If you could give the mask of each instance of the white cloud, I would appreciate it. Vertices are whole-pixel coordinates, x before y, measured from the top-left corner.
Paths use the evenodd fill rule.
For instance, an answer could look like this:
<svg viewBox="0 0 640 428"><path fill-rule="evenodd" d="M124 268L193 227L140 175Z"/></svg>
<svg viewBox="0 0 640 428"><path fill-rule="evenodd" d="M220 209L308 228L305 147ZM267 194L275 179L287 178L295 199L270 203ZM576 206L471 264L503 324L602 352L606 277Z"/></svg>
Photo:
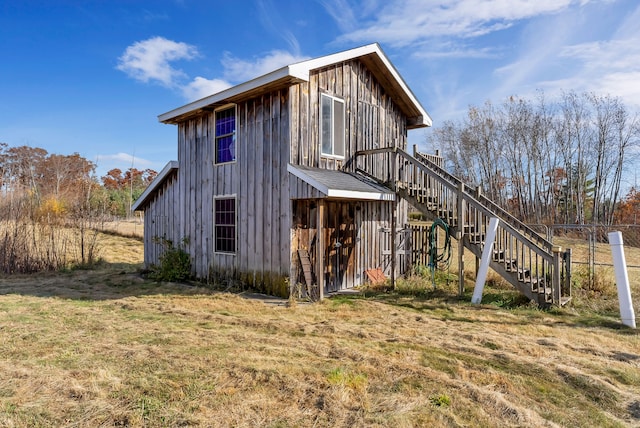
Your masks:
<svg viewBox="0 0 640 428"><path fill-rule="evenodd" d="M578 44L566 47L560 52L560 59L565 58L573 62L574 72L571 76L565 78L543 82L544 86L553 90L570 89L581 91L591 91L601 94L607 94L620 97L627 103L636 106L640 106L640 35L631 38Z"/></svg>
<svg viewBox="0 0 640 428"><path fill-rule="evenodd" d="M155 81L167 87L175 87L185 75L182 71L173 67L170 62L184 59L189 60L195 58L199 55L196 47L182 42L177 42L160 37L155 37L137 42L128 47L119 59L117 68L136 80L144 82Z"/></svg>
<svg viewBox="0 0 640 428"><path fill-rule="evenodd" d="M565 57L574 58L582 60L586 67L593 70L605 68L610 69L627 70L640 68L640 37L636 36L635 38L629 38L622 40L601 41L581 44L565 47L561 53L561 57Z"/></svg>
<svg viewBox="0 0 640 428"><path fill-rule="evenodd" d="M119 169L125 169L131 167L132 163L135 168L146 168L153 165L153 162L142 158L136 157L134 155L120 152L115 154L105 155L98 155L96 162L98 165L102 165L103 163L112 164L116 164L120 165Z"/></svg>
<svg viewBox="0 0 640 428"><path fill-rule="evenodd" d="M265 30L276 36L281 37L289 46L294 52L299 52L299 44L297 39L295 36L287 27L290 23L282 17L282 8L280 4L276 5L270 0L258 0L256 3L257 14Z"/></svg>
<svg viewBox="0 0 640 428"><path fill-rule="evenodd" d="M232 85L224 79L212 79L210 80L203 77L196 77L193 81L188 84L183 86L182 89L183 95L187 100L192 101L206 97L224 90L230 87Z"/></svg>
<svg viewBox="0 0 640 428"><path fill-rule="evenodd" d="M464 46L459 46L451 45L448 47L442 47L438 50L432 50L426 49L416 52L412 57L419 58L437 59L440 58L478 58L476 59L483 58L483 59L490 58L496 58L501 54L494 48L489 47L477 48L472 48Z"/></svg>
<svg viewBox="0 0 640 428"><path fill-rule="evenodd" d="M452 0L448 2L433 0L392 0L376 10L373 16L359 16L358 18L362 23L361 28L347 33L340 37L339 41L356 42L368 42L374 40L396 46L406 46L424 41L435 37L450 37L467 38L476 37L508 28L518 21L544 15L558 13L574 5L584 5L590 0ZM342 0L334 0L332 7L334 11L341 5ZM341 27L345 26L342 19L335 18ZM330 9L325 1L325 9Z"/></svg>
<svg viewBox="0 0 640 428"><path fill-rule="evenodd" d="M297 56L285 51L278 50L274 50L261 57L255 58L251 61L244 60L234 57L230 52L225 52L222 61L224 68L224 77L237 83L249 80L278 69L284 66L305 60L307 57Z"/></svg>
<svg viewBox="0 0 640 428"><path fill-rule="evenodd" d="M190 101L196 100L216 93L224 90L230 87L234 84L238 84L255 78L278 69L284 66L298 62L308 58L306 57L297 56L285 51L273 50L261 57L254 58L252 61L240 59L235 57L229 52L225 52L221 61L223 68L223 78L208 79L203 77L197 77L187 84L180 87L185 98Z"/></svg>
<svg viewBox="0 0 640 428"><path fill-rule="evenodd" d="M328 14L332 17L342 32L349 32L356 28L358 20L355 15L355 11L350 6L347 0L320 0L320 2L323 6ZM365 15L371 12L371 7L365 7L361 14Z"/></svg>
<svg viewBox="0 0 640 428"><path fill-rule="evenodd" d="M179 60L190 60L199 56L198 49L194 46L166 39L162 37L156 37L137 42L128 47L125 52L119 59L117 68L136 80L144 82L154 82L179 91L187 101L191 101L211 95L226 89L235 84L243 82L273 71L286 65L301 61L307 58L284 51L274 50L252 60L245 60L234 57L231 53L225 52L221 61L223 68L222 77L210 79L198 76L189 81L189 77L182 71L174 67L172 63Z"/></svg>

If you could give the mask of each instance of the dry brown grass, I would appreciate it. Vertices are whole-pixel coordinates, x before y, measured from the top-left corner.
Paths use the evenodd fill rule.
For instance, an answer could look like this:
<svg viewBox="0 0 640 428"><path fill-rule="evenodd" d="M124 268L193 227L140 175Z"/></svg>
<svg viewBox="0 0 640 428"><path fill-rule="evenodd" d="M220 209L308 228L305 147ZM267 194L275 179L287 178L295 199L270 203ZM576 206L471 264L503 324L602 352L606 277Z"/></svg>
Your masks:
<svg viewBox="0 0 640 428"><path fill-rule="evenodd" d="M106 222L101 225L103 230L114 233L118 235L126 237L143 238L144 230L144 224L142 220L143 219L135 218L134 219L124 220L118 220Z"/></svg>
<svg viewBox="0 0 640 428"><path fill-rule="evenodd" d="M410 290L370 295L338 296L318 304L286 305L284 301L252 299L181 284L157 284L141 279L129 250L141 252L141 242L113 237L110 253L102 253L109 263L96 270L78 270L62 274L24 275L0 279L0 426L16 427L173 426L297 427L530 426L640 426L640 333L620 326L618 320L598 314L567 309L545 312L530 308L503 309L495 305L473 306L456 299L453 287L420 293ZM413 280L412 287L420 287L420 280Z"/></svg>

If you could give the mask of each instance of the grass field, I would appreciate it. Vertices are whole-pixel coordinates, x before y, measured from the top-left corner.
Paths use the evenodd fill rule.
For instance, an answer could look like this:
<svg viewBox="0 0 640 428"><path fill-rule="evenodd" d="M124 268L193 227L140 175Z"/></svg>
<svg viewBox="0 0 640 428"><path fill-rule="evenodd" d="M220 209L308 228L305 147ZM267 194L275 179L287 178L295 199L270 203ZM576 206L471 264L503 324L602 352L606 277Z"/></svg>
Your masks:
<svg viewBox="0 0 640 428"><path fill-rule="evenodd" d="M330 427L497 426L640 427L640 332L621 326L614 312L581 306L543 311L519 302L514 294L488 287L482 306L473 306L455 295L456 282L432 290L430 280L403 281L397 291L371 290L361 294L337 296L314 305L215 292L192 285L150 282L138 275L142 254L141 240L105 235L101 255L106 261L96 269L0 278L0 427L198 426L271 427Z"/></svg>

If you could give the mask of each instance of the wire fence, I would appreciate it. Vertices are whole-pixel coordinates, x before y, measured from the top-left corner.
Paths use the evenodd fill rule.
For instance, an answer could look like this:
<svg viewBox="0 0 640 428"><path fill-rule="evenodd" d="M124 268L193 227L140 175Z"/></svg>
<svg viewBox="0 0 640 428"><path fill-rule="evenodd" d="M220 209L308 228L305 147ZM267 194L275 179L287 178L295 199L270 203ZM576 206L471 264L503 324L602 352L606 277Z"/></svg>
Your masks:
<svg viewBox="0 0 640 428"><path fill-rule="evenodd" d="M615 275L608 233L618 231L622 233L625 257L633 301L636 302L636 313L640 307L640 225L617 225L611 226L593 225L557 224L555 225L530 225L530 227L553 243L565 249L571 249L571 261L572 283L576 289L588 294L589 298L611 299L616 293ZM413 248L412 246L411 261L413 265L428 265L427 241L428 231L431 226L431 222L421 222L422 224L411 224ZM469 252L465 252L464 263L464 274L474 278L477 268L477 258ZM451 272L458 272L457 241L452 244ZM443 242L443 232L438 230L438 241Z"/></svg>
<svg viewBox="0 0 640 428"><path fill-rule="evenodd" d="M618 231L622 233L627 271L635 302L640 298L640 225L615 225L611 226L597 225L571 225L563 224L548 226L547 233L548 239L555 244L572 250L572 271L575 278L573 283L578 283L582 288L596 292L605 291L615 287L615 275L611 248L609 242L609 233Z"/></svg>

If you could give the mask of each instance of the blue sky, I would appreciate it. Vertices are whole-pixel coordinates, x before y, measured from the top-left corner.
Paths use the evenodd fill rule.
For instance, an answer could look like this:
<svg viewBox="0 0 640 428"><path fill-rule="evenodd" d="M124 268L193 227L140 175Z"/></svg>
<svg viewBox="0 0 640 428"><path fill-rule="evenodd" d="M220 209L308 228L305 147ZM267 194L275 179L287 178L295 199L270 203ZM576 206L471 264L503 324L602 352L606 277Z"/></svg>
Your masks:
<svg viewBox="0 0 640 428"><path fill-rule="evenodd" d="M550 97L564 90L587 91L620 96L631 110L640 111L640 3L635 0L363 0L217 0L64 1L0 0L0 142L41 147L52 153L69 154L76 152L98 164L98 176L115 167L159 170L177 155L176 126L160 124L156 116L196 99L302 59L324 55L378 41L438 127L444 120L462 118L471 104L478 105L487 100L498 103L510 95L531 96L540 88ZM427 130L410 131L409 144L423 144Z"/></svg>

